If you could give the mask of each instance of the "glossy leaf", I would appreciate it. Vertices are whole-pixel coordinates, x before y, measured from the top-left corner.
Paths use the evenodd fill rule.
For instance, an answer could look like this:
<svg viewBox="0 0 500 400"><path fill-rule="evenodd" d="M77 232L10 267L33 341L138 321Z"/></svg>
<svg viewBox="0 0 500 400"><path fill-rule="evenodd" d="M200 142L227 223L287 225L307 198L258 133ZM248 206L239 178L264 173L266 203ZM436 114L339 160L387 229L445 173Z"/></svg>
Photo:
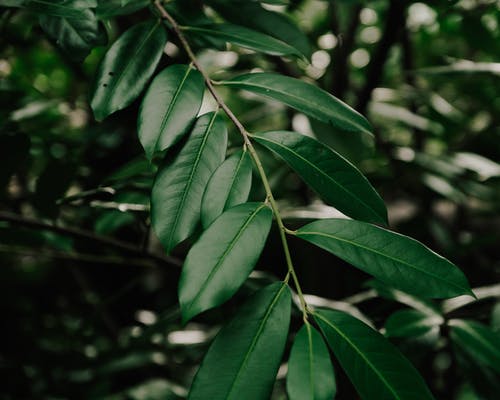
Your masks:
<svg viewBox="0 0 500 400"><path fill-rule="evenodd" d="M214 173L210 179L204 194L202 202L201 215L202 224L206 228L225 210L231 207L245 202L248 198L250 192L252 179L252 163L249 154L245 151L239 151L224 161Z"/></svg>
<svg viewBox="0 0 500 400"><path fill-rule="evenodd" d="M83 9L80 13L80 18L67 18L44 15L40 15L40 25L45 32L55 41L58 46L62 48L71 59L82 60L89 54L93 47L99 44L105 44L106 35L105 31L100 29L96 15L89 9Z"/></svg>
<svg viewBox="0 0 500 400"><path fill-rule="evenodd" d="M433 329L439 329L439 325L443 323L444 319L437 315L431 316L416 310L406 309L399 310L390 315L385 324L385 335L388 337L416 337L424 334Z"/></svg>
<svg viewBox="0 0 500 400"><path fill-rule="evenodd" d="M498 373L500 373L500 333L494 331L490 328L478 322L470 320L461 320L456 319L448 321L451 328L450 336L455 343L483 365L487 365Z"/></svg>
<svg viewBox="0 0 500 400"><path fill-rule="evenodd" d="M383 201L368 181L355 166L331 149L314 139L295 132L283 131L276 131L256 134L251 137L274 152L290 165L309 186L318 193L323 200L348 216L369 222L387 224L387 212Z"/></svg>
<svg viewBox="0 0 500 400"><path fill-rule="evenodd" d="M139 138L145 150L147 157L151 159L155 153L169 148L180 140L189 130L201 106L204 90L204 80L201 74L191 66L178 64L168 67L155 77L146 93L140 109L138 120L138 132Z"/></svg>
<svg viewBox="0 0 500 400"><path fill-rule="evenodd" d="M226 127L222 119L214 113L207 113L197 119L187 141L180 151L174 156L168 155L160 167L153 185L151 199L151 217L154 230L168 253L179 243L189 237L194 231L199 221L202 196L207 183L211 175L224 159L227 142L227 132Z"/></svg>
<svg viewBox="0 0 500 400"><path fill-rule="evenodd" d="M417 294L421 297L428 298L454 297L463 294L472 294L466 278L462 272L453 264L414 239L392 232L379 227L358 221L341 219L327 219L313 222L301 228L296 232L297 236L314 244L334 254L347 262L372 275L386 283L407 292Z"/></svg>
<svg viewBox="0 0 500 400"><path fill-rule="evenodd" d="M247 278L258 260L266 241L272 222L272 212L264 203L245 203L230 209L222 214L201 236L188 253L182 271L179 283L179 299L184 323L201 312L216 307L230 298L239 288Z"/></svg>
<svg viewBox="0 0 500 400"><path fill-rule="evenodd" d="M130 104L141 92L154 71L163 51L167 37L166 31L159 21L147 21L134 26L121 35L106 53L98 69L92 97L91 104L96 119L101 120L116 111L124 108Z"/></svg>
<svg viewBox="0 0 500 400"><path fill-rule="evenodd" d="M238 76L228 81L222 81L219 84L249 91L277 100L311 117L330 124L343 130L350 131L371 133L371 127L367 120L360 114L349 106L327 92L311 84L301 80L274 73L250 73Z"/></svg>
<svg viewBox="0 0 500 400"><path fill-rule="evenodd" d="M242 0L229 3L224 0L211 0L207 3L216 10L223 17L231 23L247 27L274 37L293 46L306 56L310 57L311 49L307 36L284 14L267 10L258 3L246 0Z"/></svg>
<svg viewBox="0 0 500 400"><path fill-rule="evenodd" d="M268 399L271 393L284 349L290 321L291 297L288 286L281 283L274 283L257 292L242 306L236 315L227 325L222 328L209 349L194 379L188 399L193 400L219 399L232 400L245 400Z"/></svg>
<svg viewBox="0 0 500 400"><path fill-rule="evenodd" d="M325 310L316 313L315 318L324 335L329 346L352 382L362 399L372 400L376 399L415 400L433 399L432 395L418 372L406 358L388 341L376 331L350 315L336 311Z"/></svg>
<svg viewBox="0 0 500 400"><path fill-rule="evenodd" d="M192 26L182 27L187 34L203 37L207 36L219 40L223 40L251 50L277 56L294 55L299 57L303 56L299 51L288 44L268 35L238 25L226 24L216 24L209 27L196 27Z"/></svg>
<svg viewBox="0 0 500 400"><path fill-rule="evenodd" d="M65 18L73 18L77 19L81 18L81 13L88 8L93 8L97 6L97 0L28 0L23 3L26 7L41 14Z"/></svg>
<svg viewBox="0 0 500 400"><path fill-rule="evenodd" d="M305 324L299 331L296 336L292 347L288 364L287 385L287 392L290 400L330 400L334 398L336 391L336 385L334 372L328 349L320 333L313 327L309 324Z"/></svg>

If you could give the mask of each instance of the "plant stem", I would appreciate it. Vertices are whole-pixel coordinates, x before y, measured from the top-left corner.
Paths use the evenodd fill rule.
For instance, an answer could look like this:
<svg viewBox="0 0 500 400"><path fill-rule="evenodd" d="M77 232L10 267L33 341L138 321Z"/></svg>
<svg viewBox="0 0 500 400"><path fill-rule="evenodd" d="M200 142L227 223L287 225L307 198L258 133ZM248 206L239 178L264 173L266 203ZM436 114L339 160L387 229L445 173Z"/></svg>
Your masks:
<svg viewBox="0 0 500 400"><path fill-rule="evenodd" d="M253 145L250 139L250 134L227 105L216 90L211 79L198 62L196 57L183 33L181 28L177 22L168 12L163 6L161 0L157 0L153 3L163 19L167 20L176 34L192 63L201 74L203 76L206 86L213 97L243 137L244 143L248 150L256 166L260 176L269 202L273 211L279 230L289 275L292 277L296 289L299 297L304 318L306 320L308 311L301 287L293 265L287 240L286 235L287 230L284 225L267 177L258 154Z"/></svg>

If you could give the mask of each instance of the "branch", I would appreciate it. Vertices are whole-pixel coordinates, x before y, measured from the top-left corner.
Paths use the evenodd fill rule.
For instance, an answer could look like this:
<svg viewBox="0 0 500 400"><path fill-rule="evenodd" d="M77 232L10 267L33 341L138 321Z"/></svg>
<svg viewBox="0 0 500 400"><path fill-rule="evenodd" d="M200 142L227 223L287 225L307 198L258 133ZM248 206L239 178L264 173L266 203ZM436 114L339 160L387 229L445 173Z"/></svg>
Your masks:
<svg viewBox="0 0 500 400"><path fill-rule="evenodd" d="M361 5L354 6L350 16L351 18L347 27L346 33L342 37L333 15L335 11L334 2L330 2L331 9L332 29L336 36L343 39L339 40L338 44L332 51L332 61L330 64L331 93L342 100L346 91L349 87L349 81L348 58L354 46L356 32L360 23L359 16L362 9Z"/></svg>
<svg viewBox="0 0 500 400"><path fill-rule="evenodd" d="M93 233L93 232L76 228L66 227L55 225L39 220L25 217L17 214L0 211L0 221L4 221L16 226L32 229L50 231L62 235L94 242L104 246L113 248L141 258L147 258L161 264L167 264L178 267L182 266L182 260L169 256L161 256L151 253L142 251L140 248L126 242Z"/></svg>
<svg viewBox="0 0 500 400"><path fill-rule="evenodd" d="M278 227L288 269L288 273L284 281L287 282L290 275L292 278L301 302L304 320L307 320L307 306L305 302L300 284L293 266L286 236L286 229L283 222L275 199L272 192L268 179L258 155L250 139L251 136L215 89L213 83L208 75L199 64L195 55L176 20L173 18L163 6L161 0L155 0L154 5L164 20L168 21L174 31L178 37L184 49L188 55L192 63L202 75L206 86L217 103L236 127L242 136L245 144L256 166L266 192L267 198L273 211Z"/></svg>
<svg viewBox="0 0 500 400"><path fill-rule="evenodd" d="M355 109L362 114L365 114L367 107L372 95L373 90L379 85L382 79L383 68L388 57L389 52L393 44L397 41L401 30L405 24L406 1L402 0L391 0L387 14L386 21L382 37L376 49L368 66L366 75L365 84L359 93L358 98L358 102Z"/></svg>

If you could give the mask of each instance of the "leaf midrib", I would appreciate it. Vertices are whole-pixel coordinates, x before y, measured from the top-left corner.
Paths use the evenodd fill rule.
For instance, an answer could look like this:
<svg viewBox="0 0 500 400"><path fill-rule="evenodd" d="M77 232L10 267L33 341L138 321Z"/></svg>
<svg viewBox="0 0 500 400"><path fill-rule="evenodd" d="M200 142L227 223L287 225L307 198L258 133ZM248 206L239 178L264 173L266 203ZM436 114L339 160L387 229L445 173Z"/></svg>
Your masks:
<svg viewBox="0 0 500 400"><path fill-rule="evenodd" d="M238 175L245 159L246 155L246 150L244 150L241 155L241 156L238 161L238 163L232 176L232 183L228 191L226 199L223 206L223 210L225 210L227 206L230 197L234 189L235 182Z"/></svg>
<svg viewBox="0 0 500 400"><path fill-rule="evenodd" d="M304 102L304 98L299 96L292 92L288 92L284 90L279 90L275 88L265 86L259 83L244 81L238 81L238 77L232 81L222 81L218 83L227 86L243 86L243 89L250 90L245 87L255 87L264 90L264 93L260 92L260 94L269 98L274 98L265 93L265 91L270 91L277 93L282 96L290 98L303 104ZM313 107L306 107L312 111L308 111L312 114L316 116L315 109L317 109L328 118L325 118L331 123L335 125L333 118L340 120L347 126L352 125L364 132L372 134L368 128L362 126L360 122L353 122L348 118L341 114L332 115L329 108L323 107L321 103L312 100L308 97L308 101L315 106ZM323 93L320 88L313 86L312 87L320 91L321 95L326 95L337 105L343 106L342 102L337 103L338 99L332 96L328 92ZM359 119L363 117L356 112L356 111L349 108L346 109ZM299 80L298 84L306 84ZM268 76L272 74L264 74ZM261 75L256 73L255 75Z"/></svg>
<svg viewBox="0 0 500 400"><path fill-rule="evenodd" d="M322 232L308 231L303 231L299 229L297 232L297 236L306 235L315 235L327 237L342 242L347 243L355 247L358 247L393 261L394 262L402 264L422 273L431 276L437 280L441 281L450 286L453 286L463 291L467 289L456 284L454 282L448 281L443 278L428 271L423 270L403 260L396 258L372 248L363 245L352 241L347 239L341 238L332 234ZM335 254L341 258L343 257L335 253Z"/></svg>
<svg viewBox="0 0 500 400"><path fill-rule="evenodd" d="M340 330L328 320L320 314L314 314L322 320L335 331L339 334L339 336L349 344L359 356L360 356L379 378L380 380L388 389L393 395L395 399L401 400L398 394L395 390L385 378L378 370L375 366L356 345L356 344L352 342L348 336L347 336Z"/></svg>
<svg viewBox="0 0 500 400"><path fill-rule="evenodd" d="M236 244L244 231L260 211L262 208L266 207L265 204L261 204L258 208L253 211L246 219L242 225L238 230L235 236L216 263L212 268L209 274L203 282L195 297L191 301L188 309L189 311L198 299L203 293L205 289L212 277L219 269L225 260L227 256L233 249Z"/></svg>
<svg viewBox="0 0 500 400"><path fill-rule="evenodd" d="M204 33L213 34L224 37L233 38L237 40L241 43L248 43L253 46L256 47L262 46L262 42L257 41L247 37L243 37L233 32L228 32L223 29L228 27L226 26L220 26L221 30L214 29L210 29L187 26L182 29L188 30L200 33ZM298 51L291 46L271 36L255 31L257 33L262 36L265 36L267 41L270 42L265 44L266 47L272 51L281 53L282 55L293 54L297 55ZM245 45L239 44L243 47Z"/></svg>
<svg viewBox="0 0 500 400"><path fill-rule="evenodd" d="M195 162L193 163L185 189L182 194L181 200L179 204L178 212L176 213L173 225L169 235L168 245L168 249L171 250L172 248L171 246L174 233L176 232L179 219L183 209L185 201L186 201L187 193L190 189L193 181L193 177L195 172L196 171L206 144L211 132L210 132L215 122L217 115L214 111L213 116L204 132L204 136L196 154Z"/></svg>
<svg viewBox="0 0 500 400"><path fill-rule="evenodd" d="M226 400L229 399L244 368L245 367L252 352L257 343L262 331L268 320L273 310L275 305L278 301L283 291L287 286L286 284L283 284L278 292L275 296L270 305L263 318L248 350L245 355L244 359L240 366L236 375L232 382L231 388L229 392L226 397Z"/></svg>
<svg viewBox="0 0 500 400"><path fill-rule="evenodd" d="M163 136L163 130L164 130L168 120L170 119L171 113L173 109L183 87L191 71L194 70L190 64L187 69L180 83L177 87L175 91L174 95L168 107L166 112L163 117L162 120L159 131L159 135L156 139L155 144L153 148L153 153L157 151L157 147L161 137Z"/></svg>
<svg viewBox="0 0 500 400"><path fill-rule="evenodd" d="M329 175L308 160L297 153L290 148L280 143L262 136L257 135L253 135L253 137L273 143L278 146L284 149L293 155L309 165L331 181L338 187L348 194L348 195L356 200L365 206L370 212L374 214L378 221L381 221L385 223L385 219L378 214L374 209L365 202L339 183Z"/></svg>
<svg viewBox="0 0 500 400"><path fill-rule="evenodd" d="M143 49L146 43L160 25L160 22L156 22L152 27L144 38L140 43L133 55L128 58L130 60L125 65L125 67L120 68L120 72L117 77L114 85L113 83L113 90L109 89L105 91L104 95L104 99L106 104L109 102L109 98L119 85L127 71L133 63L133 61L137 56Z"/></svg>

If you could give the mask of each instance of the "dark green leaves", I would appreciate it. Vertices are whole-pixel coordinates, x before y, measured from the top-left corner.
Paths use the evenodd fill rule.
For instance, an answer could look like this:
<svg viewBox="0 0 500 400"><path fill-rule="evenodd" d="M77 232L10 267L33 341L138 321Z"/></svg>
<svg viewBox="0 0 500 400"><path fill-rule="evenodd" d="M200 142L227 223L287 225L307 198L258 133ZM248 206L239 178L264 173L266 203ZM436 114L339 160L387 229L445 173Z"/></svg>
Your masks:
<svg viewBox="0 0 500 400"><path fill-rule="evenodd" d="M64 18L73 18L77 19L81 17L81 13L88 8L92 8L97 6L97 0L27 0L22 4L31 10L47 15Z"/></svg>
<svg viewBox="0 0 500 400"><path fill-rule="evenodd" d="M414 337L422 335L433 329L438 329L439 325L443 323L444 319L438 315L429 315L417 310L407 309L399 310L392 314L387 320L385 326L385 335L389 337Z"/></svg>
<svg viewBox="0 0 500 400"><path fill-rule="evenodd" d="M205 191L202 202L201 215L202 224L206 228L225 210L235 205L245 202L247 199L251 188L252 174L252 164L249 154L245 151L239 151L224 161L214 173L209 182Z"/></svg>
<svg viewBox="0 0 500 400"><path fill-rule="evenodd" d="M244 304L231 322L221 329L207 353L194 380L188 399L193 400L221 399L230 400L249 400L266 399L270 396L285 345L290 319L291 297L288 287L281 283L275 283L259 291Z"/></svg>
<svg viewBox="0 0 500 400"><path fill-rule="evenodd" d="M224 123L214 112L203 115L197 119L187 141L179 152L175 156L169 155L160 167L153 186L151 198L151 214L152 224L157 235L168 253L179 243L190 236L194 231L199 221L202 196L207 183L212 173L223 161L227 143L227 131Z"/></svg>
<svg viewBox="0 0 500 400"><path fill-rule="evenodd" d="M330 358L328 349L323 340L320 333L309 324L305 324L300 330L295 337L288 364L287 385L287 390L290 400L330 400L334 398L336 391L336 385L333 367Z"/></svg>
<svg viewBox="0 0 500 400"><path fill-rule="evenodd" d="M106 53L99 67L92 97L91 104L96 119L101 120L116 111L122 109L128 105L138 96L153 73L160 58L167 38L166 31L158 21L148 21L134 26L121 35Z"/></svg>
<svg viewBox="0 0 500 400"><path fill-rule="evenodd" d="M140 109L138 120L138 135L148 158L152 158L155 152L167 149L180 140L189 129L201 106L204 89L204 81L202 75L190 66L184 65L174 65L167 68L157 75L151 84L145 96Z"/></svg>
<svg viewBox="0 0 500 400"><path fill-rule="evenodd" d="M216 24L209 27L182 27L187 34L203 37L207 36L214 39L226 41L248 49L268 54L281 56L286 55L295 55L301 57L302 55L298 50L287 44L275 38L241 26L229 24Z"/></svg>
<svg viewBox="0 0 500 400"><path fill-rule="evenodd" d="M490 367L498 373L500 373L500 334L496 332L484 325L475 321L454 319L448 322L451 329L451 337L455 344L468 353L482 364Z"/></svg>
<svg viewBox="0 0 500 400"><path fill-rule="evenodd" d="M292 167L311 188L315 190L325 201L347 215L365 221L386 224L387 220L387 213L383 201L365 177L352 164L329 148L314 139L295 132L283 131L268 132L252 135L253 139L276 153Z"/></svg>
<svg viewBox="0 0 500 400"><path fill-rule="evenodd" d="M262 7L257 1L242 0L230 2L223 0L211 0L207 3L212 7L227 20L235 24L244 26L265 33L293 46L306 56L309 57L311 51L307 36L284 14L267 10Z"/></svg>
<svg viewBox="0 0 500 400"><path fill-rule="evenodd" d="M328 344L360 395L364 399L371 400L375 399L416 400L434 399L420 375L406 358L390 343L377 332L352 316L336 311L324 310L315 314L315 319L326 338Z"/></svg>
<svg viewBox="0 0 500 400"><path fill-rule="evenodd" d="M327 219L313 222L303 227L296 232L297 236L314 244L328 251L386 283L405 291L429 298L451 297L463 294L472 294L466 278L460 270L449 261L433 252L425 246L414 239L368 224L359 221L339 219Z"/></svg>
<svg viewBox="0 0 500 400"><path fill-rule="evenodd" d="M272 211L263 203L246 203L232 208L221 215L202 235L189 252L183 267L179 283L179 297L183 321L187 321L201 312L219 305L230 298L247 278L256 263L265 244L272 222Z"/></svg>
<svg viewBox="0 0 500 400"><path fill-rule="evenodd" d="M219 82L224 85L253 92L279 101L305 114L324 122L330 123L342 130L371 133L371 126L363 116L353 109L327 92L309 83L293 78L273 73L251 73L235 77L228 81Z"/></svg>
<svg viewBox="0 0 500 400"><path fill-rule="evenodd" d="M99 2L99 3L96 9L96 13L99 18L108 18L120 15L130 14L144 8L151 3L150 0L107 0Z"/></svg>
<svg viewBox="0 0 500 400"><path fill-rule="evenodd" d="M77 60L82 60L87 56L94 46L101 44L105 44L107 38L104 29L100 29L97 18L92 10L88 9L84 9L80 11L78 18L73 18L57 17L49 15L40 15L40 24L42 28L56 43L60 47L67 53L70 58Z"/></svg>

